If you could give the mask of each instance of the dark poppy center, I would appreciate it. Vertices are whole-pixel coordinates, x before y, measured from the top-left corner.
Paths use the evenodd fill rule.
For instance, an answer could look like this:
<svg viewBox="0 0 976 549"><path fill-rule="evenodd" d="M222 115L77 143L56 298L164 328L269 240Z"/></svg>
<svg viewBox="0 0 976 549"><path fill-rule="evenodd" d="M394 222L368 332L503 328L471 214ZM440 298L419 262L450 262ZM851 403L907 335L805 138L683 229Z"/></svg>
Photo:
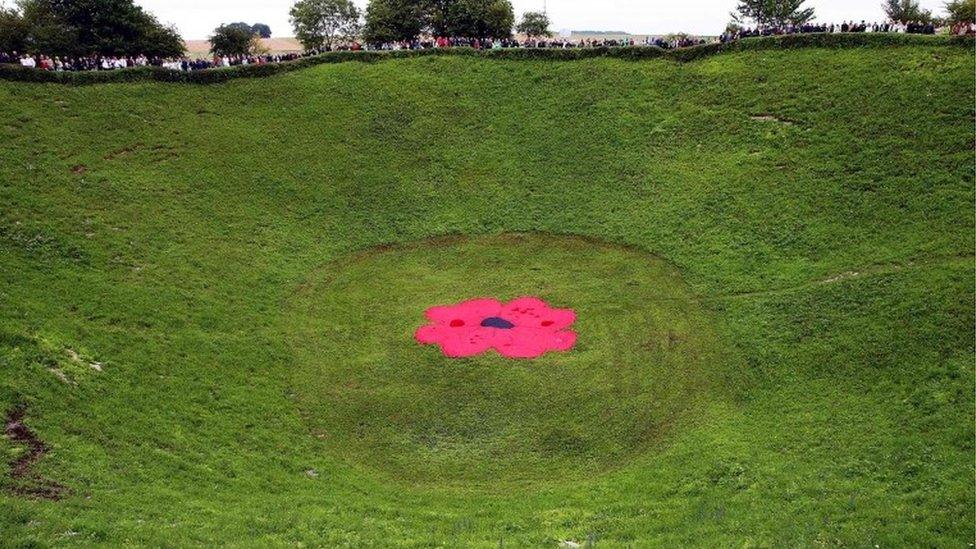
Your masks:
<svg viewBox="0 0 976 549"><path fill-rule="evenodd" d="M481 327L489 327L499 329L510 329L514 328L514 324L502 318L498 317L489 317L484 319L481 323Z"/></svg>

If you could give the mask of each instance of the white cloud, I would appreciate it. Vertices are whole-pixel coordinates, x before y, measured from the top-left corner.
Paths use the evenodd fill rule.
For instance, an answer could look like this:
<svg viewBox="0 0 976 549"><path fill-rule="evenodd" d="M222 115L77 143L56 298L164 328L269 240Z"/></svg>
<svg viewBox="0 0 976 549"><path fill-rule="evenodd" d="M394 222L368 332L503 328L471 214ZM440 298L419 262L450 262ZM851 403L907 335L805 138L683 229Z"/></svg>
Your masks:
<svg viewBox="0 0 976 549"><path fill-rule="evenodd" d="M735 0L598 0L513 0L516 15L528 10L541 10L545 1L554 29L591 30L620 30L638 34L662 34L681 31L699 34L716 34L722 31L729 19L728 14L736 4ZM294 0L135 0L138 4L155 14L164 22L175 24L186 39L204 38L219 24L237 21L262 22L270 25L275 36L289 36L293 34L288 19L288 11ZM849 20L879 21L883 19L880 0L808 0L806 5L816 8L818 20L830 22ZM936 12L941 12L943 2L939 0L921 0L921 5ZM361 6L365 6L367 0L354 0Z"/></svg>

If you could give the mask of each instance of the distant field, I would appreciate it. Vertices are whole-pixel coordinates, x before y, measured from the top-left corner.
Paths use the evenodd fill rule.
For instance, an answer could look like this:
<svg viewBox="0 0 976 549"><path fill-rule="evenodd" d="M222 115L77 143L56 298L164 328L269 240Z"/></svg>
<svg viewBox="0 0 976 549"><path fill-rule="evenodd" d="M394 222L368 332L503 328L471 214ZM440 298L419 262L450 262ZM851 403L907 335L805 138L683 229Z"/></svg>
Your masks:
<svg viewBox="0 0 976 549"><path fill-rule="evenodd" d="M0 546L559 547L564 541L600 547L966 547L974 532L974 245L973 94L976 66L973 48L920 39L912 45L744 50L681 63L666 59L501 60L472 55L443 55L321 65L272 76L193 86L149 81L78 86L0 82L0 420ZM516 361L494 351L454 360L416 337L431 308L478 297L508 301L527 295L575 312L573 348ZM499 312L474 319L442 317L447 328L511 329ZM447 343L473 346L479 340L443 332Z"/></svg>
<svg viewBox="0 0 976 549"><path fill-rule="evenodd" d="M299 52L303 51L303 47L296 39L289 37L278 38L274 37L269 39L262 39L262 42L270 53L286 53ZM186 40L187 55L193 58L204 58L209 57L210 44L208 40Z"/></svg>

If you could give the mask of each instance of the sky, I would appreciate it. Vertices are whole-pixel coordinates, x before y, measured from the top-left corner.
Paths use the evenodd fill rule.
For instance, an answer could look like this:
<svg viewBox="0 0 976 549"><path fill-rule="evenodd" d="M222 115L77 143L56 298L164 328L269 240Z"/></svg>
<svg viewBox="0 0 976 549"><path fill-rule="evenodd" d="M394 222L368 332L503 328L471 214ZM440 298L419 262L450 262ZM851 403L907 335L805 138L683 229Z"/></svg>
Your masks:
<svg viewBox="0 0 976 549"><path fill-rule="evenodd" d="M725 27L737 0L512 0L517 18L525 11L542 10L544 5L550 17L554 31L571 30L625 31L635 34L665 34L676 32L709 35L719 34ZM287 13L295 0L134 0L165 23L175 25L186 40L205 39L218 24L239 21L250 23L261 22L271 25L273 36L293 36ZM869 22L884 19L880 0L807 0L806 5L815 8L818 20L828 22L841 22L847 20L865 20ZM922 7L941 13L944 0L919 0ZM353 0L362 8L367 0Z"/></svg>

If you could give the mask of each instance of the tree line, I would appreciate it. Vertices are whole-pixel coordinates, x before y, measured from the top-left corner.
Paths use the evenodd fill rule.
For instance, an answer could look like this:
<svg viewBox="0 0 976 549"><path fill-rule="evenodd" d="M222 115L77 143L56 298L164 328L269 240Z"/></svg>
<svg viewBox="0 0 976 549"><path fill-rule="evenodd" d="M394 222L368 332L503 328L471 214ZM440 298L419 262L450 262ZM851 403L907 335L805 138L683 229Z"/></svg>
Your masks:
<svg viewBox="0 0 976 549"><path fill-rule="evenodd" d="M739 26L751 24L761 28L781 28L789 26L800 26L810 22L815 18L814 8L804 6L806 0L740 0L735 10L732 12L730 26ZM892 22L904 24L913 23L943 23L947 24L964 23L972 23L976 14L976 0L948 0L943 4L948 16L941 19L935 16L930 10L921 8L918 0L883 0L881 7L887 19Z"/></svg>
<svg viewBox="0 0 976 549"><path fill-rule="evenodd" d="M297 0L288 12L295 36L307 50L331 49L342 43L382 44L413 41L424 35L477 39L503 39L511 37L514 31L532 38L551 37L549 17L543 12L526 12L517 23L511 0L370 0L365 10L361 10L350 0ZM103 56L145 56L165 58L180 57L185 51L185 44L175 28L163 24L130 0L17 0L12 8L0 5L0 52L28 52L60 57ZM731 15L734 26L748 24L764 28L804 25L815 18L814 9L805 5L806 0L740 0ZM216 55L249 55L262 53L261 38L271 37L271 29L265 24L236 22L218 26L210 37L212 53ZM882 7L888 19L897 22L938 22L930 10L921 9L918 0L883 0ZM976 14L976 0L948 0L945 5L948 23L972 23Z"/></svg>
<svg viewBox="0 0 976 549"><path fill-rule="evenodd" d="M331 47L337 43L358 40L371 44L411 41L422 35L443 36L484 39L491 38L510 38L514 26L518 32L533 37L551 36L548 15L538 12L526 12L516 27L513 6L509 0L371 0L363 13L349 0L298 0L289 13L296 37L306 49L319 49Z"/></svg>

